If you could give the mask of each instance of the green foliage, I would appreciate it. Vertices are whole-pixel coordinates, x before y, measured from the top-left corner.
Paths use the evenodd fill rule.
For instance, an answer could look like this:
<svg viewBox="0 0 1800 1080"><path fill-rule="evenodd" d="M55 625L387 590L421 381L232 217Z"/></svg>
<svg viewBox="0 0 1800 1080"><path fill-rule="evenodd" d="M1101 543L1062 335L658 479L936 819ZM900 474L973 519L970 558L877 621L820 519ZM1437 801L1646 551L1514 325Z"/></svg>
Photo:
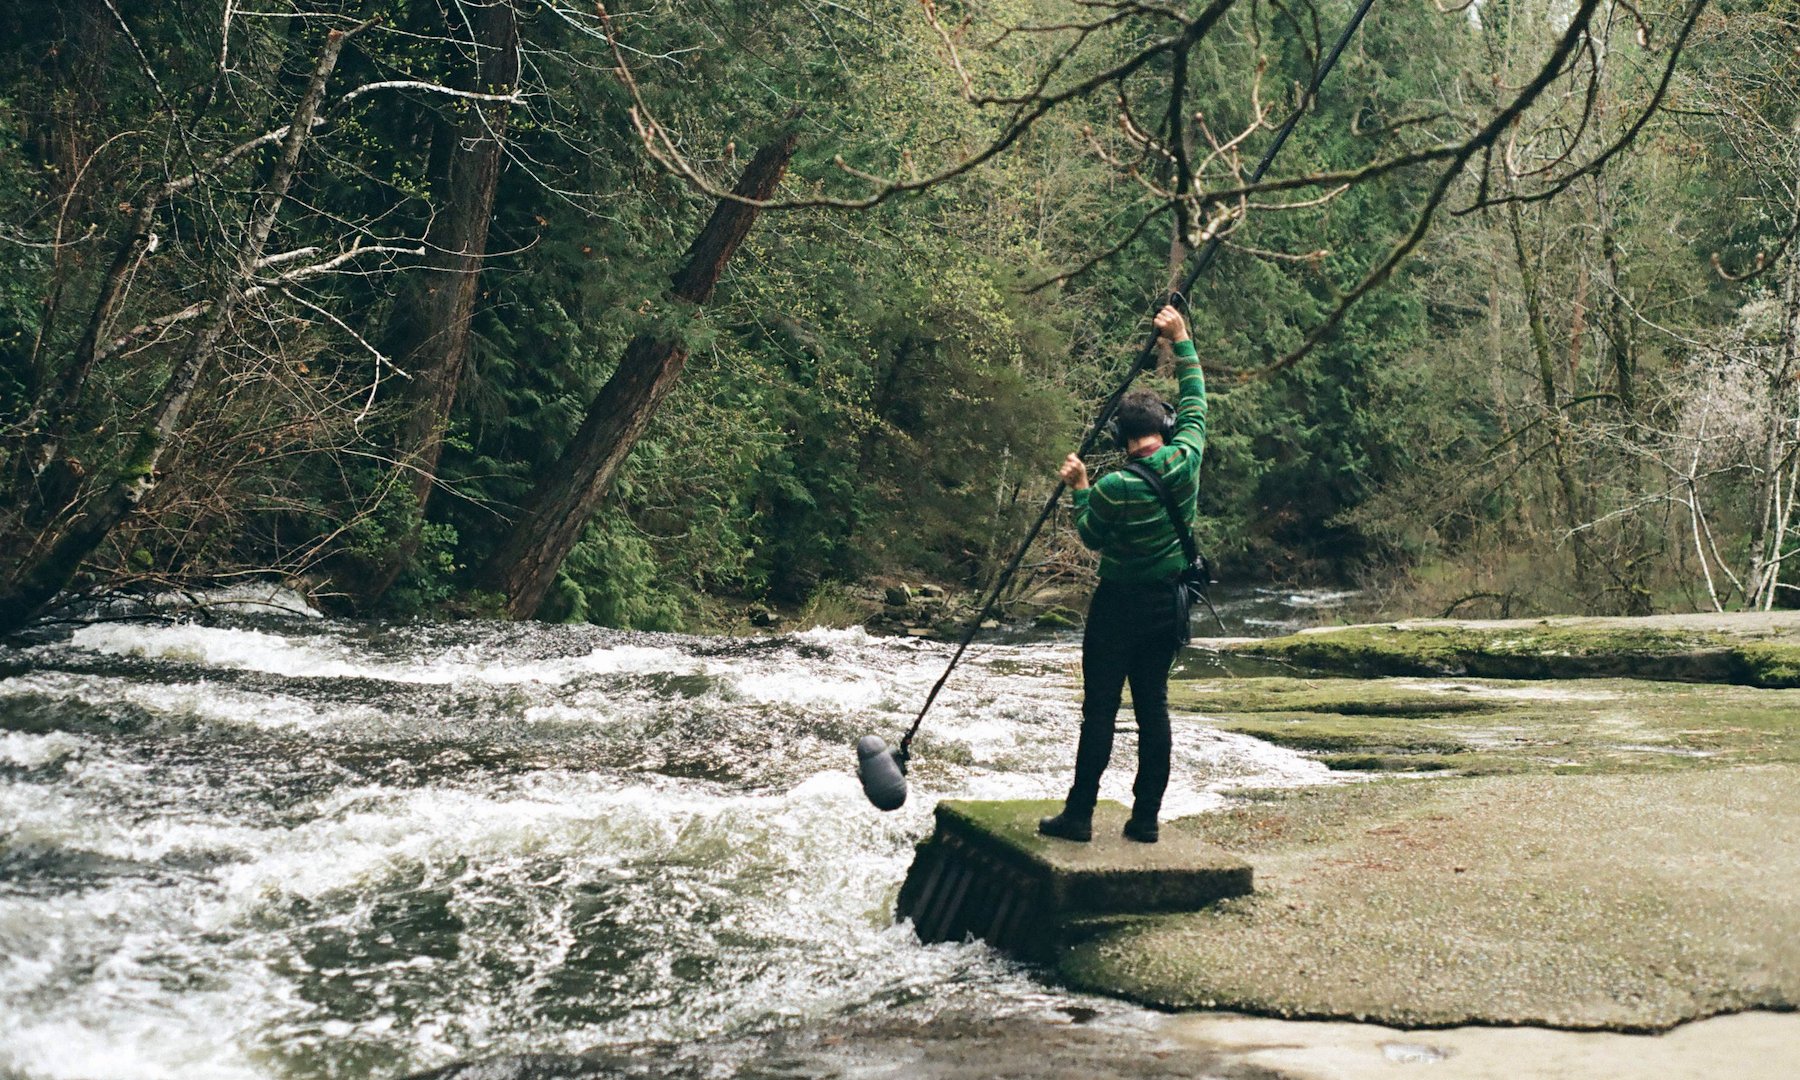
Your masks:
<svg viewBox="0 0 1800 1080"><path fill-rule="evenodd" d="M443 604L456 594L455 577L462 568L457 559L459 535L453 525L440 522L426 522L418 531L419 541L415 556L389 591L386 602L397 613L412 613L429 611Z"/></svg>
<svg viewBox="0 0 1800 1080"><path fill-rule="evenodd" d="M1141 110L1169 85L1166 57L1046 115L1003 154L958 181L859 212L766 212L704 309L669 302L666 284L713 202L646 160L607 46L572 7L520 6L531 92L511 113L469 353L424 516L395 452L404 381L386 362L420 284L407 255L304 282L301 304L270 293L229 337L151 515L114 544L115 569L190 577L263 566L331 591L353 568L406 563L384 602L393 613L431 612L457 599L571 439L630 339L644 332L680 339L692 356L567 563L544 615L651 629L697 624L714 595L841 607L845 584L883 573L987 583L1053 484L1053 470L1135 354L1167 266L1167 218L1124 240L1154 199L1093 149L1121 150L1115 88ZM1190 301L1213 396L1198 535L1229 577L1338 578L1422 567L1451 595L1483 565L1505 563L1512 578L1569 565L1579 605L1624 607L1667 592L1681 525L1640 516L1570 536L1575 525L1657 489L1640 444L1613 435L1675 424L1671 387L1693 355L1789 268L1747 287L1703 270L1711 251L1746 267L1791 224L1776 194L1793 169L1756 157L1754 133L1701 125L1698 105L1564 200L1522 214L1532 257L1521 267L1498 214L1454 219L1303 363L1263 378L1238 379L1291 349L1410 227L1429 174L1405 170L1307 208L1252 213ZM326 19L236 19L223 77L212 4L126 6L155 81L106 8L29 2L0 17L0 272L0 423L15 425L66 370L128 206L152 184L285 121ZM817 7L772 17L764 4L656 0L620 8L646 103L710 179L729 185L762 140L787 123L802 131L785 195L866 191L856 174L942 168L991 138L1005 110L974 107L911 0ZM1344 168L1449 138L1542 32L1541 2L1484 6L1481 27L1420 5L1378 7L1277 166L1280 176ZM441 161L467 99L385 90L333 109L277 227L273 251L340 251L351 236L417 239L445 208ZM1240 6L1189 55L1188 87L1213 133L1235 132L1270 108L1240 152L1253 161L1318 53L1317 34L1345 11ZM216 284L269 157L251 153L167 206L111 332L179 311ZM1779 17L1753 4L1706 27L1678 93L1791 130L1793 68ZM200 319L145 336L98 368L64 447L78 465L118 461ZM390 79L466 83L470 61L442 6L393 3L343 57L337 88ZM984 90L1026 92L1056 54L1048 38L1019 33L961 55ZM1056 78L1078 81L1132 54L1168 28L1142 14L1093 35ZM1567 373L1551 402L1536 401L1528 298ZM1648 60L1625 45L1608 69L1612 113L1646 95ZM1081 6L1047 1L970 7L977 20L1056 20ZM1620 395L1622 341L1643 385L1635 414L1605 403ZM1562 506L1552 448L1583 472L1575 506ZM1612 437L1607 452L1562 451L1551 430ZM1082 573L1069 530L1056 529L1044 560ZM1754 479L1740 471L1715 482L1722 503L1747 505ZM1028 288L1116 246L1115 254L1052 288ZM7 427L0 451L7 486L21 434Z"/></svg>
<svg viewBox="0 0 1800 1080"><path fill-rule="evenodd" d="M597 515L566 562L541 615L554 621L592 621L603 625L651 630L672 630L681 627L684 597L662 575L652 540L636 530L627 517L609 508Z"/></svg>
<svg viewBox="0 0 1800 1080"><path fill-rule="evenodd" d="M27 406L23 398L32 390L31 352L41 326L43 306L42 288L49 262L43 249L0 240L0 419L18 416ZM34 186L29 156L23 150L12 99L0 94L0 206L21 206Z"/></svg>

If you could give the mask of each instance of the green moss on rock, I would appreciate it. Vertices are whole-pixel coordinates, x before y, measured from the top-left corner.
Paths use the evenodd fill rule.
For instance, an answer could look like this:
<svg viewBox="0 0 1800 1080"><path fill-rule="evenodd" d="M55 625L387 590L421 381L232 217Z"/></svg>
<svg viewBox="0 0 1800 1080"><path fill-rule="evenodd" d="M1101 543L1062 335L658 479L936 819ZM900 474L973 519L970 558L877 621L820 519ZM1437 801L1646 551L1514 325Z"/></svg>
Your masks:
<svg viewBox="0 0 1800 1080"><path fill-rule="evenodd" d="M1716 1013L1800 1006L1800 908L1791 902L1792 883L1800 877L1800 848L1785 839L1800 830L1800 767L1787 765L1636 776L1524 776L1438 781L1389 781L1287 793L1181 824L1253 859L1259 892L1199 912L1125 920L1098 928L1064 953L1059 971L1070 984L1164 1008L1221 1008L1275 1016L1370 1020L1409 1028L1492 1023L1650 1031Z"/></svg>
<svg viewBox="0 0 1800 1080"><path fill-rule="evenodd" d="M1800 691L1614 679L1560 681L1268 678L1217 680L1179 680L1171 685L1171 704L1178 711L1197 714L1224 730L1320 755L1332 768L1381 771L1446 770L1485 775L1577 769L1607 772L1642 772L1737 764L1800 761Z"/></svg>
<svg viewBox="0 0 1800 1080"><path fill-rule="evenodd" d="M935 809L939 820L964 833L990 836L1036 858L1044 858L1055 841L1036 832L1036 824L1040 817L1056 813L1062 808L1058 800L959 800L940 801Z"/></svg>
<svg viewBox="0 0 1800 1080"><path fill-rule="evenodd" d="M1737 650L1745 666L1745 681L1752 685L1766 687L1800 687L1800 645L1768 642L1740 645Z"/></svg>
<svg viewBox="0 0 1800 1080"><path fill-rule="evenodd" d="M1222 725L1225 729L1293 749L1313 751L1391 751L1397 753L1424 753L1451 754L1470 749L1468 744L1452 735L1437 733L1403 717L1365 716L1357 721L1334 722L1335 713L1322 716L1298 714L1282 718L1256 717Z"/></svg>
<svg viewBox="0 0 1800 1080"><path fill-rule="evenodd" d="M1521 679L1613 677L1728 683L1769 688L1800 687L1800 640L1761 640L1757 635L1714 628L1732 624L1711 618L1704 626L1644 625L1644 621L1592 619L1502 623L1416 623L1351 627L1306 632L1279 638L1230 644L1230 652L1280 661L1323 672L1361 676L1408 675L1455 675Z"/></svg>

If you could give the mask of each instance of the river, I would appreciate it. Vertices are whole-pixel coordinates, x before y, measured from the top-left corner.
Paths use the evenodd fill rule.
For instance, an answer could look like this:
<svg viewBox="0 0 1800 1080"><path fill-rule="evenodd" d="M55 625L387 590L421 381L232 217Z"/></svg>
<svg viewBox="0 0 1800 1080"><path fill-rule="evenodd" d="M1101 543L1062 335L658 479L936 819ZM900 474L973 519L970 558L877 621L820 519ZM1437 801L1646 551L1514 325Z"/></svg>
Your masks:
<svg viewBox="0 0 1800 1080"><path fill-rule="evenodd" d="M1060 990L978 943L922 947L890 918L893 897L939 797L1057 797L1067 783L1077 722L1078 639L1071 634L974 646L918 738L909 805L887 816L868 807L851 772L854 738L870 730L895 739L946 662L948 646L825 628L765 638L710 638L528 623L375 624L258 611L254 604L205 621L90 623L0 649L0 1076L10 1079L395 1077L501 1057L484 1075L763 1077L1030 1075L1163 1075L1160 1018L1125 1005ZM1168 817L1216 808L1231 788L1327 782L1327 772L1303 757L1178 716ZM1221 607L1234 632L1300 624L1341 596L1238 590ZM1133 745L1125 738L1103 795L1127 798ZM1204 675L1207 662L1190 652L1182 673ZM1019 1054L1051 1052L1056 1070Z"/></svg>

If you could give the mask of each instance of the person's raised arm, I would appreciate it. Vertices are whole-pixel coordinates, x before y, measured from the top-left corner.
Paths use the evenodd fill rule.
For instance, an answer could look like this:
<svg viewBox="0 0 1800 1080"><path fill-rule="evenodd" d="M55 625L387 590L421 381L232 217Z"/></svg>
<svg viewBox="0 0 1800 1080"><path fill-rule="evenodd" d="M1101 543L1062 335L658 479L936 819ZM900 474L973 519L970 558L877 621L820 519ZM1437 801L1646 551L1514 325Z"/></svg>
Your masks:
<svg viewBox="0 0 1800 1080"><path fill-rule="evenodd" d="M1096 550L1100 548L1105 538L1104 522L1100 521L1092 512L1090 503L1091 489L1086 466L1076 453L1069 453L1059 471L1060 479L1071 489L1077 532L1085 546Z"/></svg>
<svg viewBox="0 0 1800 1080"><path fill-rule="evenodd" d="M1173 305L1166 305L1155 316L1154 322L1157 329L1171 344L1176 364L1179 388L1175 427L1171 444L1183 447L1198 457L1204 451L1207 417L1207 402L1204 376L1184 317Z"/></svg>

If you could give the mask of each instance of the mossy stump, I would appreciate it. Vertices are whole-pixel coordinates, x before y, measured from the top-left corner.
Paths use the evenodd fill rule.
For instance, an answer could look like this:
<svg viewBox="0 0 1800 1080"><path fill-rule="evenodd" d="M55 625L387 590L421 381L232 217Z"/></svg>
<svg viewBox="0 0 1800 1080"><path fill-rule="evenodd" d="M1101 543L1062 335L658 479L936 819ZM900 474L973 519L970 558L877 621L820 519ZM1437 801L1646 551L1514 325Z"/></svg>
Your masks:
<svg viewBox="0 0 1800 1080"><path fill-rule="evenodd" d="M1122 839L1125 807L1105 801L1096 809L1093 841L1079 844L1038 835L1037 819L1061 809L1054 799L998 802L947 801L937 804L935 832L920 845L897 902L897 919L911 919L921 942L930 943L977 938L1027 959L1048 960L1080 933L1079 924L1097 917L1195 911L1220 900L1253 892L1251 866L1217 847L1166 828L1160 844L1144 845Z"/></svg>

